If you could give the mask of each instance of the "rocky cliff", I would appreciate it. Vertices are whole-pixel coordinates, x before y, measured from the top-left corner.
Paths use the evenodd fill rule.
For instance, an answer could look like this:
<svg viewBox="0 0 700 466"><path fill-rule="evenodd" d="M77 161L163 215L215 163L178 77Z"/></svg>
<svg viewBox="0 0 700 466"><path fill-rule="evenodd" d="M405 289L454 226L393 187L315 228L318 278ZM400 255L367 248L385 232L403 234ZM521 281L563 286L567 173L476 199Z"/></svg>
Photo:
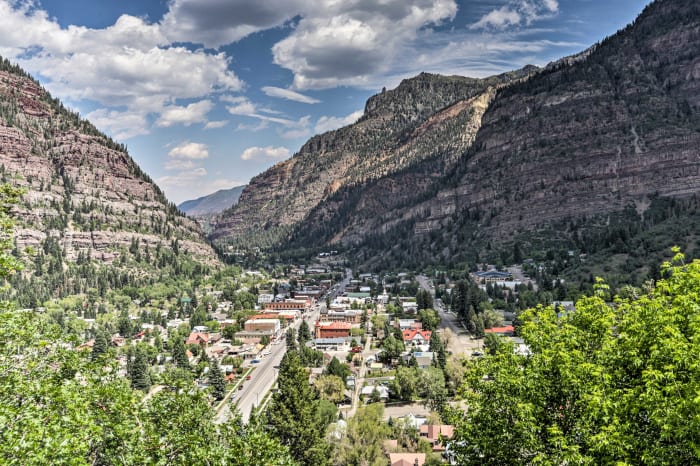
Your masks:
<svg viewBox="0 0 700 466"><path fill-rule="evenodd" d="M393 199L384 199L391 202L401 201L405 196L412 198L432 181L432 177L441 175L452 167L463 151L471 145L482 115L499 86L526 76L535 69L529 68L486 79L474 79L454 76L448 77L423 73L415 78L403 81L396 89L382 92L368 100L364 114L357 123L312 138L290 159L280 163L254 178L243 192L236 206L224 213L212 236L220 242L237 240L249 245L279 244L293 228L309 217L311 211L340 192L398 174L415 165L431 160L433 167L426 179L412 180L413 185L391 183L393 187L387 187L393 194Z"/></svg>
<svg viewBox="0 0 700 466"><path fill-rule="evenodd" d="M76 114L66 110L58 100L53 98L34 80L8 61L0 59L0 173L2 180L24 188L23 202L15 209L18 220L15 242L19 253L30 246L35 250L42 250L48 241L59 246L60 257L69 263L81 258L106 263L112 262L136 243L141 250L158 247L169 248L177 241L177 249L203 264L218 264L217 256L204 239L197 224L184 216L168 201L160 190L129 156L125 148L105 136Z"/></svg>
<svg viewBox="0 0 700 466"><path fill-rule="evenodd" d="M521 233L559 225L575 219L598 218L633 207L642 218L652 199L688 197L700 192L700 4L691 0L657 0L647 7L632 25L580 54L559 61L537 71L529 69L516 75L485 80L421 75L369 100L364 117L355 125L311 139L298 155L257 177L218 233L219 238L286 225L287 245L295 247L321 246L331 243L348 246L363 244L365 250L375 243L408 251L418 243L429 254L448 258L478 242L508 242Z"/></svg>

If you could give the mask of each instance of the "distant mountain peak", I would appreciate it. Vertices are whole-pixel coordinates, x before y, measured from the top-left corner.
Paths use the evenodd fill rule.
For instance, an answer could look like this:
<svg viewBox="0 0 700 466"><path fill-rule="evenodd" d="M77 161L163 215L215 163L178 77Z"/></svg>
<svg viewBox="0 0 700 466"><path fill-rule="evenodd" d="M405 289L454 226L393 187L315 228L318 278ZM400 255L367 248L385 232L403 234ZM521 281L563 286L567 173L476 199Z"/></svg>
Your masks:
<svg viewBox="0 0 700 466"><path fill-rule="evenodd" d="M243 190L245 185L219 190L211 194L192 200L185 201L178 205L178 209L188 215L193 216L216 214L232 207L237 203Z"/></svg>

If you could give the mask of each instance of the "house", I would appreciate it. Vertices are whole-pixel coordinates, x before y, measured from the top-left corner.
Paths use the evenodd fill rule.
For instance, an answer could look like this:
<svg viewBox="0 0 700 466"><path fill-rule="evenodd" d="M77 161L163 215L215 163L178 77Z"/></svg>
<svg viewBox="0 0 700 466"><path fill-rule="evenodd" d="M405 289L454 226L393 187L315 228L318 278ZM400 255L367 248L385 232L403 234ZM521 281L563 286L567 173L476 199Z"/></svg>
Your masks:
<svg viewBox="0 0 700 466"><path fill-rule="evenodd" d="M412 353L407 353L401 356L406 364L408 364L412 356L416 358L417 367L420 369L426 369L431 367L434 355L434 352L416 352Z"/></svg>
<svg viewBox="0 0 700 466"><path fill-rule="evenodd" d="M426 454L424 453L390 453L389 456L391 466L422 466L425 464Z"/></svg>
<svg viewBox="0 0 700 466"><path fill-rule="evenodd" d="M350 336L350 329L352 328L352 324L344 322L323 322L317 321L315 325L315 338L344 338Z"/></svg>
<svg viewBox="0 0 700 466"><path fill-rule="evenodd" d="M402 304L402 308L404 313L416 313L418 309L416 301L407 301L400 304Z"/></svg>
<svg viewBox="0 0 700 466"><path fill-rule="evenodd" d="M509 336L513 336L514 334L514 328L511 324L506 326L500 327L494 327L489 329L485 329L484 332L487 333L492 333L500 335Z"/></svg>
<svg viewBox="0 0 700 466"><path fill-rule="evenodd" d="M405 345L420 346L428 344L431 338L432 332L428 330L424 330L420 329L411 328L402 331L403 340Z"/></svg>
<svg viewBox="0 0 700 466"><path fill-rule="evenodd" d="M419 329L422 328L422 324L414 319L397 319L398 328L403 331L404 330L408 329L415 328Z"/></svg>
<svg viewBox="0 0 700 466"><path fill-rule="evenodd" d="M198 345L202 347L206 347L209 342L209 334L202 332L192 332L188 337L185 342L186 345L194 344Z"/></svg>
<svg viewBox="0 0 700 466"><path fill-rule="evenodd" d="M420 437L426 439L432 446L434 451L445 451L445 446L440 442L440 437L447 439L451 439L454 434L454 426L450 425L421 425L419 431Z"/></svg>
<svg viewBox="0 0 700 466"><path fill-rule="evenodd" d="M382 402L386 402L389 397L389 389L382 385L368 385L361 388L361 394L366 399L364 400L369 400L376 389L379 394L379 397Z"/></svg>

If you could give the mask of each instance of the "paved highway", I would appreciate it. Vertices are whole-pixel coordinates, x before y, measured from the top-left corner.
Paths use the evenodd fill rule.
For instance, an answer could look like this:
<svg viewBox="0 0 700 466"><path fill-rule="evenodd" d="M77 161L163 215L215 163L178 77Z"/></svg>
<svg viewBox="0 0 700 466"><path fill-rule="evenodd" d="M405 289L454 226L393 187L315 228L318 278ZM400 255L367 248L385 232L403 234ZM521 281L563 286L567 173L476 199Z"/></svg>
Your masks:
<svg viewBox="0 0 700 466"><path fill-rule="evenodd" d="M220 423L226 422L231 415L231 407L234 406L240 412L243 422L248 422L252 409L262 403L267 392L276 384L279 366L286 350L286 340L280 340L280 344L272 344L268 346L271 354L264 356L258 364L251 365L254 369L251 374L251 380L243 382L243 389L237 390L229 398L233 398L231 403L226 403L216 415L216 421ZM320 307L317 306L304 317L313 335L314 324L318 317ZM301 318L292 325L297 329L301 323Z"/></svg>

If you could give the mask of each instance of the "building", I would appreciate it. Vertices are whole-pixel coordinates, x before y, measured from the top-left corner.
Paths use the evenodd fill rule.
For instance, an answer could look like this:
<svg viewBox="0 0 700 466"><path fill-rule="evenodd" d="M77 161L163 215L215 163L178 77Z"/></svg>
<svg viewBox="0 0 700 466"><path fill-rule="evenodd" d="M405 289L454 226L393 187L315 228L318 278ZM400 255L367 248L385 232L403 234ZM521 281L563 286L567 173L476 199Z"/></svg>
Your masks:
<svg viewBox="0 0 700 466"><path fill-rule="evenodd" d="M309 310L312 303L310 299L287 299L283 301L266 303L263 308L267 311L273 311L273 312L298 310L303 313Z"/></svg>
<svg viewBox="0 0 700 466"><path fill-rule="evenodd" d="M350 329L352 328L352 324L344 322L325 322L317 321L315 325L315 338L344 338L350 336Z"/></svg>
<svg viewBox="0 0 700 466"><path fill-rule="evenodd" d="M496 282L507 281L512 279L512 274L509 272L503 272L495 270L489 270L487 271L479 271L474 273L473 275L476 279L475 281L483 283L491 283Z"/></svg>
<svg viewBox="0 0 700 466"><path fill-rule="evenodd" d="M390 453L389 456L390 462L390 466L422 466L425 464L426 454L424 453Z"/></svg>
<svg viewBox="0 0 700 466"><path fill-rule="evenodd" d="M324 313L321 314L322 320L333 322L345 322L353 324L359 324L361 321L362 311L354 310L334 310L332 309Z"/></svg>
<svg viewBox="0 0 700 466"><path fill-rule="evenodd" d="M192 332L188 337L185 342L186 346L187 345L195 344L204 347L208 346L209 341L209 334L202 332Z"/></svg>
<svg viewBox="0 0 700 466"><path fill-rule="evenodd" d="M420 329L411 328L402 331L403 341L406 346L420 346L429 344L432 332L428 330L424 330Z"/></svg>
<svg viewBox="0 0 700 466"><path fill-rule="evenodd" d="M487 333L492 333L500 335L509 336L513 336L514 334L514 328L511 324L506 326L500 327L494 327L489 329L485 329L484 332Z"/></svg>
<svg viewBox="0 0 700 466"><path fill-rule="evenodd" d="M318 338L313 341L314 346L317 350L324 351L346 351L348 348L348 343L346 338Z"/></svg>
<svg viewBox="0 0 700 466"><path fill-rule="evenodd" d="M445 439L451 439L454 434L454 426L450 425L421 425L419 431L420 437L427 440L433 448L433 451L445 451L445 445L441 443L440 438L441 436Z"/></svg>
<svg viewBox="0 0 700 466"><path fill-rule="evenodd" d="M244 326L245 332L270 332L275 335L279 333L281 326L280 320L275 318L271 319L267 318L261 318L259 319L250 319L245 322Z"/></svg>
<svg viewBox="0 0 700 466"><path fill-rule="evenodd" d="M265 304L270 303L274 301L274 294L262 293L258 295L258 304L264 305Z"/></svg>

